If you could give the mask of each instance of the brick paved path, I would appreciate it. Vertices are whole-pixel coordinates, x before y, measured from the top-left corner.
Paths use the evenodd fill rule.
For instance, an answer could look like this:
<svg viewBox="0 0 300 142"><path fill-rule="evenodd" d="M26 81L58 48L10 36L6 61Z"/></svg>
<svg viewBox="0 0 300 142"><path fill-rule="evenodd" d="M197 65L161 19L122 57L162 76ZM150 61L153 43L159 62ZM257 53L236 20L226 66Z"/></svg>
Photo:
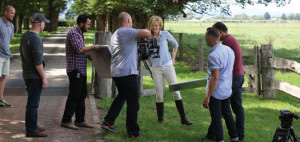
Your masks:
<svg viewBox="0 0 300 142"><path fill-rule="evenodd" d="M60 124L68 92L68 81L65 69L65 42L66 32L55 34L50 37L44 39L45 54L44 55L46 66L46 72L49 83L49 89L43 90L39 110L38 123L46 128L47 138L25 138L25 110L27 99L27 95L24 82L21 73L21 60L18 54L14 55L11 60L11 69L9 78L7 79L4 97L14 106L11 108L0 108L0 142L77 142L87 142L102 141L100 137L95 133L99 130L98 126L96 129L89 129L71 130L60 127ZM86 99L86 121L91 124L97 126L96 122L98 122L97 113L95 106L93 97Z"/></svg>

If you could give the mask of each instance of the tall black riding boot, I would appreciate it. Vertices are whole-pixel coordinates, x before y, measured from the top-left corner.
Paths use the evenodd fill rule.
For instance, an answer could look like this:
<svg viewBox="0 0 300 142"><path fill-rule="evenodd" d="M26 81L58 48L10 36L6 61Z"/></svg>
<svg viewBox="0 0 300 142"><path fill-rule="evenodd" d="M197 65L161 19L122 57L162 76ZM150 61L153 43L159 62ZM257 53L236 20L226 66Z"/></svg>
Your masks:
<svg viewBox="0 0 300 142"><path fill-rule="evenodd" d="M181 119L181 124L186 125L192 125L192 123L187 119L185 114L182 100L177 100L175 101L176 105L176 106L180 115Z"/></svg>
<svg viewBox="0 0 300 142"><path fill-rule="evenodd" d="M162 123L163 122L164 108L164 103L162 102L158 103L156 103L156 107L157 111L158 122Z"/></svg>

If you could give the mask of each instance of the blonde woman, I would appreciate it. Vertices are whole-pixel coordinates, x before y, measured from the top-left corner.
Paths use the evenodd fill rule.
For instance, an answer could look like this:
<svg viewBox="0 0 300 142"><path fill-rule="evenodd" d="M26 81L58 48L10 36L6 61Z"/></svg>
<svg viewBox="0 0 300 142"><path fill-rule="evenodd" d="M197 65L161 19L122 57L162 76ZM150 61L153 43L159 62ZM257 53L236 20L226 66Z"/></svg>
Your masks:
<svg viewBox="0 0 300 142"><path fill-rule="evenodd" d="M164 106L164 102L163 98L164 92L163 91L164 80L166 79L169 84L177 83L176 82L176 75L175 70L173 64L175 63L175 59L178 46L178 44L174 37L167 31L160 30L163 28L163 22L161 17L157 16L153 16L149 19L147 28L151 31L151 37L156 39L159 47L160 57L158 58L151 58L150 61L152 65L152 68L153 78L156 90L156 105L158 120L159 123L163 122ZM179 114L181 118L181 124L186 125L191 125L192 123L186 118L182 100L182 98L179 91L174 91L176 92L172 92L175 99L176 106L178 110ZM173 47L172 57L169 52L169 42Z"/></svg>

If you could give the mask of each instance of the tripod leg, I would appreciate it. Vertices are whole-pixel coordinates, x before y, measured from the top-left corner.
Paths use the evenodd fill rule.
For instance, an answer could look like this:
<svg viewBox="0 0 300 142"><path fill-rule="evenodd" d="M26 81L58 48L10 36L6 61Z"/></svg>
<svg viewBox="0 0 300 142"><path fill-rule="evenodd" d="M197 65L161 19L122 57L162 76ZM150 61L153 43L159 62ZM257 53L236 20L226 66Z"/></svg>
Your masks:
<svg viewBox="0 0 300 142"><path fill-rule="evenodd" d="M291 138L292 142L300 142L298 137L295 132L293 128L290 129L290 134L289 138Z"/></svg>

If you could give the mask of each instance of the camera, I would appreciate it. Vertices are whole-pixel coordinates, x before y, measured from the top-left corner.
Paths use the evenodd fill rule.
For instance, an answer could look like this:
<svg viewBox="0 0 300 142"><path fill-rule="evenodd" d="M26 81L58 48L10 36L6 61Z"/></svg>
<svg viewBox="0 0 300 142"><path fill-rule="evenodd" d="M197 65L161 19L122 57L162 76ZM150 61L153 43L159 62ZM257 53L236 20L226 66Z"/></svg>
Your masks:
<svg viewBox="0 0 300 142"><path fill-rule="evenodd" d="M288 142L290 139L293 142L300 142L300 140L297 136L292 126L293 119L300 119L300 116L291 112L287 110L280 110L280 114L279 118L281 122L281 125L276 129L274 137L272 142Z"/></svg>
<svg viewBox="0 0 300 142"><path fill-rule="evenodd" d="M300 118L300 116L293 113L287 110L281 110L280 113L281 113L279 117L279 118L281 121L281 127L284 128L290 128L292 126L293 118L298 119Z"/></svg>
<svg viewBox="0 0 300 142"><path fill-rule="evenodd" d="M141 60L146 60L150 58L150 57L154 58L158 58L160 57L159 52L159 46L157 44L157 40L154 38L149 38L151 39L143 40L139 41L138 44L138 49L139 55Z"/></svg>

